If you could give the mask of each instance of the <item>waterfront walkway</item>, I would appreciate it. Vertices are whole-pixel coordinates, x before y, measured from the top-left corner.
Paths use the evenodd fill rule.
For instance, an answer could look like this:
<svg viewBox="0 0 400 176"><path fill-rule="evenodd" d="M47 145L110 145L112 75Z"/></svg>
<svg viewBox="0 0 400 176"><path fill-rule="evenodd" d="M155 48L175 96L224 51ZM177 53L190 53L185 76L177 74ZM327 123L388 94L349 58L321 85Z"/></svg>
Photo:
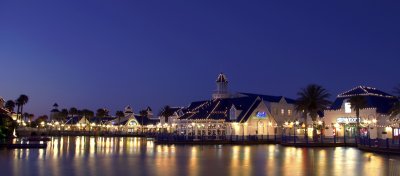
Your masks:
<svg viewBox="0 0 400 176"><path fill-rule="evenodd" d="M155 137L155 143L161 145L224 145L228 144L233 145L246 145L269 144L279 144L283 146L302 147L356 147L362 150L372 152L388 154L400 154L400 149L399 140L384 139L370 139L366 137L361 138L347 137L323 138L319 137L314 139L296 136L297 137L289 136L275 136L277 135L269 136L254 136L256 135L242 136L237 135L229 136L188 136L178 135L160 134Z"/></svg>

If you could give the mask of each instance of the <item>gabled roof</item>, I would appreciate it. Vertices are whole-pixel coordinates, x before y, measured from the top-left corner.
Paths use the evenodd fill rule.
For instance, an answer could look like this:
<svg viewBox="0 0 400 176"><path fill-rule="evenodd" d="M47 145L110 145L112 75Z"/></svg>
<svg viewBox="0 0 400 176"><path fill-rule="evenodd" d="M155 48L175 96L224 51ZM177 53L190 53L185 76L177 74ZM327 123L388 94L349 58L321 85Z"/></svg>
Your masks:
<svg viewBox="0 0 400 176"><path fill-rule="evenodd" d="M158 119L151 119L145 116L135 116L137 122L141 125L155 125L161 121Z"/></svg>
<svg viewBox="0 0 400 176"><path fill-rule="evenodd" d="M115 117L92 117L89 119L90 123L103 124L104 124L117 118Z"/></svg>
<svg viewBox="0 0 400 176"><path fill-rule="evenodd" d="M72 125L74 125L78 123L83 117L81 116L73 116L75 117L71 117L67 118L67 120L65 124Z"/></svg>
<svg viewBox="0 0 400 176"><path fill-rule="evenodd" d="M205 101L194 102L190 104L190 107L186 108L187 112L182 116L181 115L180 119L209 119L220 120L231 121L229 117L229 112L231 107L234 106L238 110L240 110L240 113L235 121L239 122L244 118L246 118L247 113L250 108L254 107L256 100L261 101L258 97L240 97L238 98L216 99Z"/></svg>
<svg viewBox="0 0 400 176"><path fill-rule="evenodd" d="M394 98L394 96L384 92L375 88L364 86L359 86L338 95L338 97L349 97L358 95L365 96L376 96L381 97Z"/></svg>
<svg viewBox="0 0 400 176"><path fill-rule="evenodd" d="M146 111L152 111L152 109L148 106L146 109Z"/></svg>
<svg viewBox="0 0 400 176"><path fill-rule="evenodd" d="M240 94L251 97L259 97L265 101L279 103L282 98L284 98L287 103L290 104L295 104L296 101L293 99L288 98L283 96L278 96L264 95L260 94L246 93L240 93Z"/></svg>
<svg viewBox="0 0 400 176"><path fill-rule="evenodd" d="M0 114L8 114L10 112L5 108L0 108Z"/></svg>
<svg viewBox="0 0 400 176"><path fill-rule="evenodd" d="M0 108L0 114L6 114L11 113L5 108Z"/></svg>
<svg viewBox="0 0 400 176"><path fill-rule="evenodd" d="M384 92L375 88L363 86L359 86L350 90L338 95L337 98L331 106L330 109L333 110L337 110L342 108L343 102L351 97L356 96L362 96L366 98L367 104L367 108L376 108L378 113L389 114L390 110L392 107L394 103L398 102L398 99L394 96Z"/></svg>

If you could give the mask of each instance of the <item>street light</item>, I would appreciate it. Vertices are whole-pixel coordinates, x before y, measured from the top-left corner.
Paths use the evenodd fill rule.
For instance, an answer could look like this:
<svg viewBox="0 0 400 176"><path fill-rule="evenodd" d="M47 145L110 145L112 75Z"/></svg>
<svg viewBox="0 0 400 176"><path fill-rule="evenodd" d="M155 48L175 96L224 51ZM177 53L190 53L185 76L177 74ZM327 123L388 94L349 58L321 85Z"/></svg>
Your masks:
<svg viewBox="0 0 400 176"><path fill-rule="evenodd" d="M269 139L269 130L268 126L272 126L272 123L270 121L267 126L267 139Z"/></svg>
<svg viewBox="0 0 400 176"><path fill-rule="evenodd" d="M294 143L296 143L296 126L300 125L299 124L299 122L300 121L296 120L294 126Z"/></svg>

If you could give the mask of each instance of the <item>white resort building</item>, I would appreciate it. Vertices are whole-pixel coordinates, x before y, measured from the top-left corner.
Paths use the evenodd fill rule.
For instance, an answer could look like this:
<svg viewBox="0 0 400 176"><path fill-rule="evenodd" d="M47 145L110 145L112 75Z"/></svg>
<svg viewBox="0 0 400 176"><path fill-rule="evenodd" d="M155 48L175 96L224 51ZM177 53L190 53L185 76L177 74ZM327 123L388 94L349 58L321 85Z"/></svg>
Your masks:
<svg viewBox="0 0 400 176"><path fill-rule="evenodd" d="M361 135L365 136L369 135L371 139L380 138L388 138L399 139L399 117L390 118L390 111L394 103L398 102L398 99L394 96L379 90L375 88L363 86L359 86L338 95L336 99L330 108L331 109L325 111L323 120L325 124L325 136L338 136L343 137L344 135L349 136L354 136L358 130L356 130L357 120L356 113L349 101L350 98L356 96L364 96L367 104L365 108L360 110L360 117Z"/></svg>
<svg viewBox="0 0 400 176"><path fill-rule="evenodd" d="M274 96L245 93L239 93L231 94L228 90L228 81L225 75L221 73L216 79L217 89L213 94L211 100L199 101L193 102L187 107L178 109L176 115L180 116L172 124L172 128L177 130L177 134L192 136L211 136L232 135L271 135L280 134L285 131L282 127L286 121L286 125L292 125L296 120L300 120L300 116L295 111L294 100L281 96ZM289 129L286 133L292 133Z"/></svg>

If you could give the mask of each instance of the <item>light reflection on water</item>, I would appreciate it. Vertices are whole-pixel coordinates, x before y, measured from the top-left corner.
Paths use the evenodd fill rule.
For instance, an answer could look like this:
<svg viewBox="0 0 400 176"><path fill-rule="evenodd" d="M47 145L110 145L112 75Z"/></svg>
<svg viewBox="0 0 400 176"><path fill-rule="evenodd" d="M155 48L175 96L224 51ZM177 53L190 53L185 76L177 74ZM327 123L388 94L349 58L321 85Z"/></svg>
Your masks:
<svg viewBox="0 0 400 176"><path fill-rule="evenodd" d="M154 145L154 143L141 138L86 137L62 137L53 138L46 149L34 149L0 150L0 157L1 175L188 175L192 176L209 175L230 175L235 176L258 175L344 175L348 176L355 175L398 175L400 171L400 157L374 154L360 151L355 148L317 148L311 149L303 148L283 147L275 145L231 146L227 145L195 146Z"/></svg>

